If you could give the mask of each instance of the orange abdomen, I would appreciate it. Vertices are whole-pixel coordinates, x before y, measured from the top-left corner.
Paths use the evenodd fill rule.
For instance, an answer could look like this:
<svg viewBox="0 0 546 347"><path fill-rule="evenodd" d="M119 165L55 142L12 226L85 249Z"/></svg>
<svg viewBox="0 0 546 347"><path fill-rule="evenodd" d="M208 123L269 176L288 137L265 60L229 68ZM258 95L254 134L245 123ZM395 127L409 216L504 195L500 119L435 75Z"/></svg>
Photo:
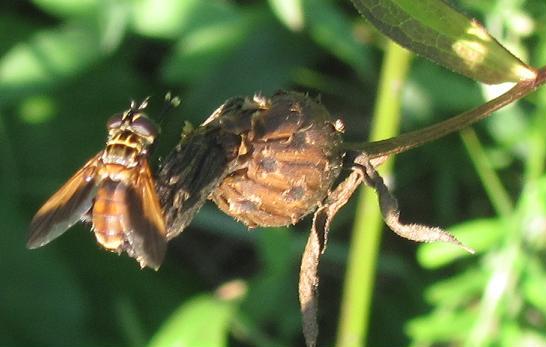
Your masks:
<svg viewBox="0 0 546 347"><path fill-rule="evenodd" d="M127 187L123 182L113 181L107 178L100 185L96 194L94 205L92 211L92 222L94 231L98 242L107 249L115 251L122 251L123 245L125 238L125 234L130 228L126 199Z"/></svg>

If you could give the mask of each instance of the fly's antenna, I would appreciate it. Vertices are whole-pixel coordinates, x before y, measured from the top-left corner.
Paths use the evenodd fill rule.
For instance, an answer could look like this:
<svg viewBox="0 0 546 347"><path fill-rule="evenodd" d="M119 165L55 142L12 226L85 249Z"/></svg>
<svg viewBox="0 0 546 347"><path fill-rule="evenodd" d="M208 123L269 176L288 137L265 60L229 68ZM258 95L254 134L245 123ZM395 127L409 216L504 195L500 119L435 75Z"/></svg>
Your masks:
<svg viewBox="0 0 546 347"><path fill-rule="evenodd" d="M135 100L131 100L130 105L130 111L134 113L144 110L148 105L150 97L151 96L147 96L140 104L137 104Z"/></svg>
<svg viewBox="0 0 546 347"><path fill-rule="evenodd" d="M158 124L161 125L161 124L164 120L170 111L178 107L181 103L181 99L177 96L173 96L171 92L167 92L165 96L164 101L163 107L158 116L157 119Z"/></svg>
<svg viewBox="0 0 546 347"><path fill-rule="evenodd" d="M155 121L158 127L158 129L160 132L161 126L169 112L180 105L182 100L177 96L172 96L171 92L167 92L164 98L163 106ZM150 153L155 152L155 149L158 147L159 139L156 139L149 150Z"/></svg>
<svg viewBox="0 0 546 347"><path fill-rule="evenodd" d="M147 107L149 102L150 96L147 96L141 103L137 104L135 100L131 100L129 109L123 113L123 119L127 119L125 118L141 112L142 111Z"/></svg>
<svg viewBox="0 0 546 347"><path fill-rule="evenodd" d="M143 110L148 106L148 101L149 103L150 96L148 96L142 101L136 110L138 111L142 111ZM135 102L132 102L131 107L133 107L133 103Z"/></svg>

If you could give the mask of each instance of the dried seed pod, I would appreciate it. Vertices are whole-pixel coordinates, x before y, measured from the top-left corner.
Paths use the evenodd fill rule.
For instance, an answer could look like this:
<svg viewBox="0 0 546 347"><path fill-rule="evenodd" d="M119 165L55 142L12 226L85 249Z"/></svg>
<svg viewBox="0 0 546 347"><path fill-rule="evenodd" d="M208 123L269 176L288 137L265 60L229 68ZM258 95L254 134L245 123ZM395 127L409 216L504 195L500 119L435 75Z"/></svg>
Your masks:
<svg viewBox="0 0 546 347"><path fill-rule="evenodd" d="M279 92L270 99L259 96L246 100L245 109L256 109L247 117L232 118L238 114L231 114L232 117L216 118L224 130L239 134L241 138L237 156L237 162L216 189L212 191L211 198L222 211L251 227L262 226L281 226L295 223L306 215L314 211L327 195L342 166L341 134L340 123L332 121L328 111L316 101L304 94L292 92Z"/></svg>
<svg viewBox="0 0 546 347"><path fill-rule="evenodd" d="M323 201L341 170L343 153L341 149L341 121L333 122L327 110L315 100L301 93L289 92L280 92L269 98L258 96L247 98L237 97L228 100L213 113L201 126L194 130L186 130L179 145L168 155L159 171L156 185L167 224L168 240L181 233L207 198L212 199L224 212L251 227L260 226L281 226L295 223L304 216L312 212Z"/></svg>
<svg viewBox="0 0 546 347"><path fill-rule="evenodd" d="M226 120L247 119L255 110L244 110L245 98L236 97L228 100L220 107L200 126L196 129L186 126L183 131L181 141L165 159L157 175L156 186L167 227L167 238L171 239L182 232L205 202L208 197L235 165L240 146L240 137L234 125L222 124Z"/></svg>

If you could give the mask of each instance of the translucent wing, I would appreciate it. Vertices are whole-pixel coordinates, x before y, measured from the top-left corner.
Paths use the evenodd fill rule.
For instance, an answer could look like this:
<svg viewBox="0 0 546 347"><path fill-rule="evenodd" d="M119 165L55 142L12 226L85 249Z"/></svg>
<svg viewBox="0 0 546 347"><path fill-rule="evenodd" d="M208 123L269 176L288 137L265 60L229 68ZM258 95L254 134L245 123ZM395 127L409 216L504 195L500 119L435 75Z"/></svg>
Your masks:
<svg viewBox="0 0 546 347"><path fill-rule="evenodd" d="M58 237L74 224L80 220L91 208L96 190L95 175L98 161L102 153L102 151L90 160L75 174L41 207L33 218L30 225L30 231L27 242L27 247L31 249L37 248L43 246Z"/></svg>
<svg viewBox="0 0 546 347"><path fill-rule="evenodd" d="M157 270L161 264L165 255L167 242L165 225L163 216L157 195L155 191L151 171L146 160L143 158L140 163L138 175L135 186L129 186L127 192L127 206L129 206L129 218L133 231L127 234L127 239L131 248L127 251L131 256L135 257L142 267L147 266Z"/></svg>

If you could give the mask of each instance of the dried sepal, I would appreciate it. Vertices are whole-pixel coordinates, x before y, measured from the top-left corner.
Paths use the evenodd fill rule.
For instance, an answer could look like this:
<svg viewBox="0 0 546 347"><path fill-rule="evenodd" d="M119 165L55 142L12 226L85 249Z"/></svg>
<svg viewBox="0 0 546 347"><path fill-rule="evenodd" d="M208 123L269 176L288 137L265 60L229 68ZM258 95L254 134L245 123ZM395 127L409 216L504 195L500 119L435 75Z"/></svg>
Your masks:
<svg viewBox="0 0 546 347"><path fill-rule="evenodd" d="M303 333L308 347L315 346L318 336L318 325L317 321L318 301L318 287L319 281L318 268L321 254L323 254L326 248L328 238L328 234L331 223L337 212L344 206L355 191L362 182L363 176L358 170L354 170L350 175L335 188L327 197L320 207L315 211L311 230L302 258L299 281L299 297L302 316Z"/></svg>
<svg viewBox="0 0 546 347"><path fill-rule="evenodd" d="M353 170L348 177L343 180L326 198L322 205L317 210L314 214L312 228L318 230L321 237L321 254L325 251L328 238L328 234L332 220L337 213L348 201L358 187L363 182L363 177L359 170Z"/></svg>
<svg viewBox="0 0 546 347"><path fill-rule="evenodd" d="M307 347L315 347L318 336L318 324L317 320L318 304L318 287L319 283L318 268L322 246L318 232L315 228L312 228L308 238L302 258L298 288L301 313L302 313L302 323L303 333Z"/></svg>
<svg viewBox="0 0 546 347"><path fill-rule="evenodd" d="M473 249L463 244L452 235L439 227L433 227L417 224L403 224L399 218L400 214L397 201L391 193L381 177L370 162L366 155L364 153L355 159L356 167L360 167L364 176L364 182L375 190L378 196L380 208L384 220L391 230L400 236L404 238L418 242L444 242L451 243L460 247L472 254L476 252Z"/></svg>

